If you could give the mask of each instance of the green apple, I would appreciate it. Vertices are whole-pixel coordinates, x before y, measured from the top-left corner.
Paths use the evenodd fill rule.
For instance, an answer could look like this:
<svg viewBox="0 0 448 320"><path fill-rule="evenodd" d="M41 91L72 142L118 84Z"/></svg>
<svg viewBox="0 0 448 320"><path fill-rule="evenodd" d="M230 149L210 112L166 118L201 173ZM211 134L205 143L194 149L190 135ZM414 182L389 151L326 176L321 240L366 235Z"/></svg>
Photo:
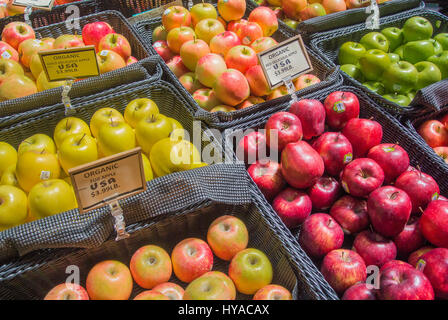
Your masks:
<svg viewBox="0 0 448 320"><path fill-rule="evenodd" d="M443 52L443 50L444 50L442 46L437 40L433 39L429 39L430 42L433 43L434 49L434 54L438 54Z"/></svg>
<svg viewBox="0 0 448 320"><path fill-rule="evenodd" d="M27 196L24 191L16 187L8 185L0 185L0 231L19 225L25 222L28 214L27 205Z"/></svg>
<svg viewBox="0 0 448 320"><path fill-rule="evenodd" d="M442 75L440 69L433 63L427 61L423 61L416 64L415 65L415 66L418 72L418 79L417 84L415 88L419 90L425 87L441 80L442 79Z"/></svg>
<svg viewBox="0 0 448 320"><path fill-rule="evenodd" d="M233 281L239 293L251 295L255 293L263 287L271 283L273 276L273 272L271 263L266 255L258 249L248 248L236 254L232 260L229 267L229 276Z"/></svg>
<svg viewBox="0 0 448 320"><path fill-rule="evenodd" d="M409 98L409 99L411 103L414 99L416 95L416 91L411 91L405 95Z"/></svg>
<svg viewBox="0 0 448 320"><path fill-rule="evenodd" d="M124 113L124 119L131 127L135 128L137 124L141 119L154 115L159 114L159 109L157 105L153 100L146 98L139 98L141 99L136 99L130 102L127 106Z"/></svg>
<svg viewBox="0 0 448 320"><path fill-rule="evenodd" d="M423 40L431 39L433 32L433 27L430 21L423 17L419 16L415 16L408 19L405 23L402 29L405 41L407 42Z"/></svg>
<svg viewBox="0 0 448 320"><path fill-rule="evenodd" d="M442 74L442 79L444 79L448 78L448 51L446 50L439 54L435 55L434 55L428 58L427 61L431 62L438 66Z"/></svg>
<svg viewBox="0 0 448 320"><path fill-rule="evenodd" d="M193 26L194 26L200 21L207 18L217 19L218 18L218 14L214 6L210 3L206 3L202 2L203 3L198 3L192 6L190 10Z"/></svg>
<svg viewBox="0 0 448 320"><path fill-rule="evenodd" d="M163 25L159 25L161 26L156 27L153 32L152 37L152 39L153 43L160 40L164 40L166 41L168 33Z"/></svg>
<svg viewBox="0 0 448 320"><path fill-rule="evenodd" d="M385 70L387 70L391 64L391 62L388 54L381 50L377 49L372 49L367 51L365 55L359 60L361 70L365 78L370 81L376 81L380 80Z"/></svg>
<svg viewBox="0 0 448 320"><path fill-rule="evenodd" d="M434 41L435 40L439 42L443 48L443 50L448 50L448 33L440 33L434 37Z"/></svg>
<svg viewBox="0 0 448 320"><path fill-rule="evenodd" d="M398 28L394 27L389 27L382 30L381 33L388 39L389 43L389 51L393 51L397 48L402 45L404 40L404 36L402 30Z"/></svg>
<svg viewBox="0 0 448 320"><path fill-rule="evenodd" d="M397 94L386 94L382 96L388 100L402 106L407 106L409 105L411 101L409 97L405 95Z"/></svg>
<svg viewBox="0 0 448 320"><path fill-rule="evenodd" d="M54 143L52 138L44 134L35 134L26 139L22 141L18 148L18 156L19 156L25 152L32 150L36 150L40 151L45 150L51 153L56 153L56 148L55 143Z"/></svg>
<svg viewBox="0 0 448 320"><path fill-rule="evenodd" d="M415 64L421 61L424 61L431 56L435 54L434 42L433 44L430 40L422 40L418 41L411 41L404 45L403 52L403 59L413 64Z"/></svg>
<svg viewBox="0 0 448 320"><path fill-rule="evenodd" d="M362 73L360 68L358 66L351 64L343 64L340 69L348 75L353 78L361 82L363 82L364 77Z"/></svg>
<svg viewBox="0 0 448 320"><path fill-rule="evenodd" d="M403 45L401 46L400 46L396 49L395 49L393 53L398 55L401 58L399 59L403 59L403 55L404 45Z"/></svg>
<svg viewBox="0 0 448 320"><path fill-rule="evenodd" d="M67 117L58 122L55 128L54 133L54 140L56 144L57 148L59 148L61 144L68 136L79 133L84 133L91 136L90 128L82 119L74 117Z"/></svg>
<svg viewBox="0 0 448 320"><path fill-rule="evenodd" d="M0 175L4 174L3 173L9 166L14 165L17 163L17 159L18 157L17 152L14 147L13 147L9 144L5 142L0 142Z"/></svg>
<svg viewBox="0 0 448 320"><path fill-rule="evenodd" d="M385 93L385 89L383 84L381 82L377 82L369 81L362 84L372 91L380 95L382 95Z"/></svg>
<svg viewBox="0 0 448 320"><path fill-rule="evenodd" d="M234 300L236 296L236 291L235 286L230 278L225 274L221 272L217 271L212 271L206 273L198 278L197 278L190 283L185 290L184 297L185 300Z"/></svg>
<svg viewBox="0 0 448 320"><path fill-rule="evenodd" d="M357 65L360 58L366 53L366 48L365 50L364 46L359 43L349 41L351 42L346 42L340 47L338 56L338 60L340 65L348 64L352 64Z"/></svg>
<svg viewBox="0 0 448 320"><path fill-rule="evenodd" d="M58 155L59 161L66 174L68 174L69 169L94 161L98 159L98 153L96 140L92 137L85 134L80 133L67 137L62 143L58 151Z"/></svg>
<svg viewBox="0 0 448 320"><path fill-rule="evenodd" d="M136 140L134 131L130 125L124 122L112 122L102 125L99 130L97 139L98 141L98 151L100 156L108 156L122 152L132 149L136 147Z"/></svg>
<svg viewBox="0 0 448 320"><path fill-rule="evenodd" d="M296 29L297 29L299 22L297 20L289 19L290 18L285 18L283 21L287 26L295 30Z"/></svg>
<svg viewBox="0 0 448 320"><path fill-rule="evenodd" d="M399 55L395 53L388 53L389 57L391 61L391 63L394 63L400 61L401 59Z"/></svg>
<svg viewBox="0 0 448 320"><path fill-rule="evenodd" d="M144 153L149 154L154 144L160 140L169 137L169 136L173 129L172 123L169 118L161 114L157 114L148 116L139 121L135 129L137 141L141 147Z"/></svg>
<svg viewBox="0 0 448 320"><path fill-rule="evenodd" d="M386 37L386 36L381 33L377 32L369 32L361 38L360 43L362 45L367 49L365 50L376 49L381 50L385 52L389 52L389 41Z"/></svg>
<svg viewBox="0 0 448 320"><path fill-rule="evenodd" d="M418 79L418 72L414 65L406 61L400 61L390 65L388 69L384 72L383 77L383 83L387 91L392 93L396 93L405 94L414 89L416 86Z"/></svg>

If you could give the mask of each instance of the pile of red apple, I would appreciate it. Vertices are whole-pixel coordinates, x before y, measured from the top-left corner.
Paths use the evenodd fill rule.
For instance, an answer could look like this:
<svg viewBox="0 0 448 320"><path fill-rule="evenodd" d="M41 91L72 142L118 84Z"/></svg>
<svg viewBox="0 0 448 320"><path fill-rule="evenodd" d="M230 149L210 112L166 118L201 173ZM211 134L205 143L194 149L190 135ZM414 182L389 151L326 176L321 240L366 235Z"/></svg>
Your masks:
<svg viewBox="0 0 448 320"><path fill-rule="evenodd" d="M0 49L0 101L15 99L64 85L64 81L49 82L43 69L38 52L54 49L62 49L94 45L97 52L97 57L100 73L104 73L125 67L138 61L132 55L132 51L130 43L123 35L117 34L107 22L97 22L86 24L82 31L82 35L74 35L64 34L55 39L51 38L36 39L36 34L31 26L23 22L12 22L5 26L1 34Z"/></svg>
<svg viewBox="0 0 448 320"><path fill-rule="evenodd" d="M257 53L277 45L277 41L271 37L278 28L278 23L275 13L267 7L259 7L252 11L247 20L243 19L246 9L246 0L218 0L217 11L211 3L200 3L193 6L190 11L180 6L174 6L167 9L162 16L162 25L154 29L152 37L153 47L201 108L211 112L220 111L229 112L244 108L289 94L285 86L271 91L258 60ZM294 83L297 91L321 81L315 75L307 74L300 77Z"/></svg>
<svg viewBox="0 0 448 320"><path fill-rule="evenodd" d="M421 124L419 128L418 127L418 132L421 136L426 142L434 151L437 154L448 164L448 113L439 119L428 120Z"/></svg>
<svg viewBox="0 0 448 320"><path fill-rule="evenodd" d="M197 238L187 238L177 244L170 255L161 247L153 245L143 246L134 253L131 259L129 268L120 261L112 260L103 261L97 264L89 271L86 281L86 289L76 284L61 284L55 287L46 295L45 300L123 300L128 300L132 293L134 281L142 288L147 290L134 297L135 300L235 300L237 291L243 294L252 295L254 300L292 300L292 295L287 289L279 285L271 284L273 273L272 265L267 256L260 250L253 248L247 248L249 236L248 231L243 221L233 216L226 215L218 218L210 225L207 234L207 242ZM213 270L214 254L221 260L230 262L228 274ZM172 277L173 272L178 279L187 285L185 290L179 285L169 281Z"/></svg>
<svg viewBox="0 0 448 320"><path fill-rule="evenodd" d="M265 126L265 133L256 131L247 135L240 141L239 148L244 151L246 159L259 157L257 161L249 166L248 172L288 228L301 227L299 242L308 255L321 262L321 271L328 283L345 299L448 299L448 201L441 196L438 184L432 177L411 166L408 153L396 143L382 143L383 133L382 125L373 119L359 119L360 105L357 96L351 92L336 91L330 94L322 104L319 100L301 100L292 104L289 112L278 112L271 116ZM367 266L381 267L380 287L377 291L366 285ZM266 145L271 151L281 153L281 164L267 158L260 158L261 151ZM278 135L278 139L271 138L273 131ZM331 131L325 132L326 124Z"/></svg>

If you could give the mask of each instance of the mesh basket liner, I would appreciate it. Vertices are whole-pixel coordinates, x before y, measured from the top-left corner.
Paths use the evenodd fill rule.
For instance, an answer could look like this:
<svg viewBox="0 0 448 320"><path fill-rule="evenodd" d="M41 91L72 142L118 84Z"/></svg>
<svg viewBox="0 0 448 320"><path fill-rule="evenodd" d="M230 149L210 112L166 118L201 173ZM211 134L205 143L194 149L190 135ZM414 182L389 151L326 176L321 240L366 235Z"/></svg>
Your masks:
<svg viewBox="0 0 448 320"><path fill-rule="evenodd" d="M23 255L36 249L63 247L89 247L98 245L110 235L113 219L106 207L80 216L76 210L49 217L13 228L0 233L0 260L7 260L19 255ZM131 100L146 97L151 98L159 107L161 114L176 118L193 137L193 118L185 107L186 102L172 85L163 81L154 82L148 80L143 82L137 87L88 100L78 105L74 105L76 112L75 116L88 122L96 110L105 107L113 107L122 112ZM183 192L192 192L192 186L196 184L203 184L203 188L197 188L199 196L224 199L220 182L234 184L234 179L227 181L225 177L215 178L219 176L214 170L224 170L227 165L217 165L216 169L205 169L182 173L172 176L153 180L148 183L149 190L145 193L125 201L125 209L129 208L130 213L125 216L132 223L136 222L145 217L153 216L158 214L156 202L151 204L153 210L143 211L138 209L142 199L155 192L153 186L162 185L158 199L170 197L173 193L171 188L182 187ZM0 129L0 135L1 139L17 148L21 141L37 132L53 136L53 131L57 123L65 117L64 108L57 108L39 116L30 115L28 119L20 121L6 128ZM223 152L220 140L215 138L204 126L198 126L203 135L199 141L193 140L197 147L205 151L211 149L219 154ZM241 198L233 194L230 200L240 204ZM232 187L243 195L242 186L236 185ZM179 204L183 205L183 198L179 196ZM201 175L208 170L212 170L213 173ZM177 203L175 198L170 202ZM172 185L165 181L171 181ZM210 184L205 183L210 180Z"/></svg>
<svg viewBox="0 0 448 320"><path fill-rule="evenodd" d="M84 25L92 22L101 21L109 23L117 33L121 34L126 37L131 45L133 56L140 60L144 59L150 56L146 51L142 43L122 14L117 11L109 11L111 10L82 17L78 21L81 29ZM9 100L0 103L0 115L1 117L45 106L56 104L61 102L62 87L48 90L21 98ZM77 94L80 96L89 95L89 92L96 91L103 86L109 87L114 84L124 80L123 74L130 66L100 76L77 82L73 86L73 91L70 95ZM35 29L37 38L51 37L56 38L61 35L66 34L73 34L73 30L69 29L64 21L59 23ZM81 30L77 32L80 34Z"/></svg>
<svg viewBox="0 0 448 320"><path fill-rule="evenodd" d="M195 118L205 121L211 127L222 129L228 128L240 123L254 119L270 112L271 108L286 101L289 101L291 97L288 95L243 109L227 113L222 111L213 113L207 111L199 107L191 95L182 85L171 71L161 59L162 67L164 71L166 80L175 84L177 88L181 91L192 107L191 111L195 114ZM309 48L307 48L314 69L313 73L323 80L319 83L296 92L299 97L323 88L330 87L336 87L342 85L342 78L337 67L330 67L327 63L322 61L314 51ZM152 45L152 33L155 28L161 24L161 18L155 18L149 20L137 23L135 27L140 35L149 52L158 56ZM279 42L286 40L296 35L284 27L280 27L272 37ZM247 17L253 8L248 4L245 17Z"/></svg>
<svg viewBox="0 0 448 320"><path fill-rule="evenodd" d="M343 73L342 73L346 82L361 89L365 92L384 109L396 116L410 118L417 117L425 112L437 110L448 103L448 94L446 88L446 82L440 82L432 85L419 91L409 107L404 107L390 101L375 93L356 80ZM347 41L359 41L362 36L372 31L365 29L365 23L356 25L340 29L319 34L311 39L311 47L328 63L332 66L338 65L338 54L340 46ZM391 27L396 27L401 28L407 19L414 16L420 16L424 17L430 21L434 28L434 35L444 32L448 32L448 17L434 11L420 9L416 9L405 12L380 19L380 29Z"/></svg>
<svg viewBox="0 0 448 320"><path fill-rule="evenodd" d="M291 290L295 299L338 299L335 294L289 233L285 233L283 224L255 189L251 187L238 194L230 182L221 192L227 200L217 202L204 200L192 206L187 206L199 199L195 193L179 193L181 188L177 189L175 195L181 195L186 201L180 206L175 206L172 201L161 205L168 214L156 218L147 223L141 223L130 226L126 229L132 234L130 238L117 242L111 239L99 247L88 249L71 249L51 250L23 258L19 261L0 268L0 298L5 299L42 299L49 290L56 285L65 281L67 276L65 272L67 266L74 265L80 268L81 285L85 285L85 281L88 271L98 262L108 259L118 260L128 265L132 254L143 245L151 244L162 246L169 254L178 242L188 237L196 237L205 240L208 227L213 220L220 216L228 214L236 216L244 221L249 231L249 247L256 248L264 252L272 263L274 272L273 283L282 285ZM243 166L235 166L237 172L231 170L226 172L230 181L230 177L238 178L246 188L250 182ZM221 260L215 256L213 270L227 273L229 263ZM211 173L224 173L214 167L204 168L204 177ZM131 299L144 290L134 283L134 288ZM143 202L163 202L154 195L149 199L144 197ZM187 284L181 282L173 275L170 281L177 283L185 288ZM238 294L237 299L251 299L251 296ZM235 196L242 201L237 205L235 200L230 199ZM196 183L193 188L199 187Z"/></svg>

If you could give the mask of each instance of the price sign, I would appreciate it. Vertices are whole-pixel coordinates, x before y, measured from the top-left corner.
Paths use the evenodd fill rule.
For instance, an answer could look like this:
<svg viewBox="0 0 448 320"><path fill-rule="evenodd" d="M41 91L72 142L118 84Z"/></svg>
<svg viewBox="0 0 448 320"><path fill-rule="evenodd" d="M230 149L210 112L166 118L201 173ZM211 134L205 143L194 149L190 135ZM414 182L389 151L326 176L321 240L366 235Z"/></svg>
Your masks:
<svg viewBox="0 0 448 320"><path fill-rule="evenodd" d="M258 53L258 57L265 76L271 89L274 89L284 84L285 80L293 80L302 74L307 73L313 70L311 62L301 36L299 35L283 42L265 51Z"/></svg>
<svg viewBox="0 0 448 320"><path fill-rule="evenodd" d="M99 69L94 46L88 46L84 47L50 50L38 52L45 72L49 81L56 81L71 80L90 77L99 75Z"/></svg>
<svg viewBox="0 0 448 320"><path fill-rule="evenodd" d="M146 190L146 183L141 152L141 148L138 148L124 152L89 163L69 170L69 173L78 203L80 213L84 213L103 206L107 203L132 196Z"/></svg>
<svg viewBox="0 0 448 320"><path fill-rule="evenodd" d="M54 4L55 0L13 0L13 5L25 7L30 7L47 10L51 10Z"/></svg>

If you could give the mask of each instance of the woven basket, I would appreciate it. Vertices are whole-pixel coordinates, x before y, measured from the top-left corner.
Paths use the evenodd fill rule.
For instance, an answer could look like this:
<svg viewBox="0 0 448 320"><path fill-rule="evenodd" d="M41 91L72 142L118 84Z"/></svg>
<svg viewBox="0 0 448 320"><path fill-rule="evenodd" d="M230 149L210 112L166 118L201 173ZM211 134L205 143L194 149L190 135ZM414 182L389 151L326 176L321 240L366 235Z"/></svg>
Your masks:
<svg viewBox="0 0 448 320"><path fill-rule="evenodd" d="M436 83L419 91L409 107L404 107L390 101L375 93L344 73L342 73L347 83L363 90L380 106L398 118L414 118L427 112L437 110L448 103L448 96L445 83ZM311 39L311 47L317 51L320 56L333 66L338 65L338 54L340 46L347 41L359 41L362 36L372 31L365 28L365 23L323 33ZM401 28L407 19L414 16L422 16L429 20L434 26L434 34L448 31L448 17L434 11L417 9L380 19L380 29L393 26ZM436 95L435 92L441 92Z"/></svg>
<svg viewBox="0 0 448 320"><path fill-rule="evenodd" d="M142 43L132 28L123 16L118 11L105 11L100 13L84 16L79 19L80 29L86 24L97 21L103 21L108 23L114 28L116 32L126 37L130 42L133 56L140 60L144 59L150 56L146 51ZM17 112L21 112L59 103L61 101L62 87L41 92L21 98L17 99L8 100L0 103L0 116L4 116L11 115ZM68 30L65 21L59 23L35 29L37 38L51 37L55 38L64 34L72 34L74 30ZM103 81L98 78L91 78L89 79L80 81L74 84L73 88L80 88L74 90L89 90L88 88L95 88L97 83ZM116 77L116 81L124 81L118 78L130 67L126 67L118 70L113 74L103 76L112 78Z"/></svg>
<svg viewBox="0 0 448 320"><path fill-rule="evenodd" d="M167 81L174 83L189 101L193 107L192 111L196 118L204 121L212 127L220 129L228 128L243 122L258 118L264 114L269 113L272 108L291 99L290 95L288 95L243 109L231 112L221 112L211 113L201 108L194 100L191 95L182 85L175 76L163 62L162 67L166 76ZM330 67L319 58L316 53L308 48L308 52L314 69L313 73L317 75L322 81L317 84L296 92L299 97L323 88L330 87L336 87L342 85L342 78L337 68ZM155 28L161 24L161 18L157 18L137 23L135 27L142 38L149 51L156 55L156 51L152 48L152 33ZM279 43L295 35L281 26L273 36ZM246 13L246 18L253 8L248 5Z"/></svg>

